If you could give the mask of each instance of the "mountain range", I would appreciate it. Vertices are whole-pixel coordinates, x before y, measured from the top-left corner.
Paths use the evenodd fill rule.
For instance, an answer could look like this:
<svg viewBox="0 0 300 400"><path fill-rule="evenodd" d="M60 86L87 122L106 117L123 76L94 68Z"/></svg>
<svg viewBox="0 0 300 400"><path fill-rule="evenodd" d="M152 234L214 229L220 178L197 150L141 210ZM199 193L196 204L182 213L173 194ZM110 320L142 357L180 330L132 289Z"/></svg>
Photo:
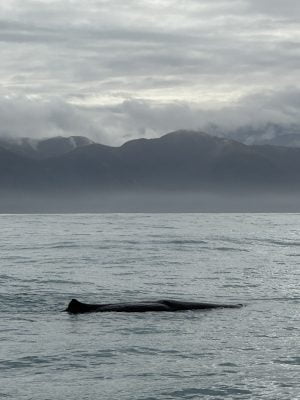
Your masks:
<svg viewBox="0 0 300 400"><path fill-rule="evenodd" d="M300 189L300 148L265 145L246 145L234 140L211 136L205 133L181 130L169 133L159 138L151 139L137 139L128 142L119 147L113 147L96 143L84 137L73 137L67 138L57 137L39 141L24 139L18 142L0 139L0 191L47 193L74 193L118 191L195 191L199 192L212 191L216 192L231 191L285 191L293 192Z"/></svg>

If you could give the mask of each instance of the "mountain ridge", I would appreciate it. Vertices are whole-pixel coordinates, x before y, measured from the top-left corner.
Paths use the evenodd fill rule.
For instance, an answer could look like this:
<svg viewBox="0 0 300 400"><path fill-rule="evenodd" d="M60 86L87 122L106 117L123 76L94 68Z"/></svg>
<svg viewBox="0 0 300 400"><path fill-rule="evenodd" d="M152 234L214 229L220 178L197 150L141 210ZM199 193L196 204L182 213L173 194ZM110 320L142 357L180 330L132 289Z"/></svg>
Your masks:
<svg viewBox="0 0 300 400"><path fill-rule="evenodd" d="M59 155L65 154L77 148L86 146L95 142L83 136L71 136L69 137L57 136L49 138L43 139L34 139L26 137L20 138L14 138L14 139L2 137L0 139L0 146L14 153L32 158L39 159L50 158L54 156Z"/></svg>
<svg viewBox="0 0 300 400"><path fill-rule="evenodd" d="M16 190L56 191L60 192L67 191L82 192L86 191L133 190L172 190L179 191L194 190L198 191L213 190L258 190L262 191L271 189L288 190L300 189L300 149L267 145L247 145L231 139L215 137L202 132L179 130L165 134L159 138L130 140L117 148L93 142L81 136L77 146L70 148L70 137L64 141L58 140L62 144L68 143L69 151L58 149L56 140L52 156L42 157L19 154L0 146L0 181L1 189Z"/></svg>

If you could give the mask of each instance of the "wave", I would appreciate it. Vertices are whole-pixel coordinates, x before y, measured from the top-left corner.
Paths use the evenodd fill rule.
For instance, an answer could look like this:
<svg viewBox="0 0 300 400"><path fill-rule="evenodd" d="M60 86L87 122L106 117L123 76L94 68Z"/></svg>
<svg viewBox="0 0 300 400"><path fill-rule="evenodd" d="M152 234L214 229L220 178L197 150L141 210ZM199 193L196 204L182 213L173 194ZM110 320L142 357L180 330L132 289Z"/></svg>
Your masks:
<svg viewBox="0 0 300 400"><path fill-rule="evenodd" d="M190 244L206 244L209 242L202 240L184 239L174 239L176 240L172 240L164 242L160 242L160 243L171 244L181 245Z"/></svg>
<svg viewBox="0 0 300 400"><path fill-rule="evenodd" d="M245 252L249 252L249 250L241 248L224 247L214 247L216 248L212 248L212 250L225 251L230 251Z"/></svg>

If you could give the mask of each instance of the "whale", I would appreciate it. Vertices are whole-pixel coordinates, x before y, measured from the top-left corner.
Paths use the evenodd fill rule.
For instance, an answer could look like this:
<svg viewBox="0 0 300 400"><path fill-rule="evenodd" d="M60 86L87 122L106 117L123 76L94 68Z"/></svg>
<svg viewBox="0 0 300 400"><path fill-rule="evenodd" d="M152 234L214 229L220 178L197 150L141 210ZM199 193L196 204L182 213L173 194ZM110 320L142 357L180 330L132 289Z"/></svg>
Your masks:
<svg viewBox="0 0 300 400"><path fill-rule="evenodd" d="M111 303L105 304L90 304L81 302L76 299L72 299L69 303L65 311L71 314L78 314L96 312L118 312L133 313L156 312L172 312L192 310L207 310L225 308L239 308L243 306L242 304L221 304L197 302L186 301L170 300L147 301Z"/></svg>

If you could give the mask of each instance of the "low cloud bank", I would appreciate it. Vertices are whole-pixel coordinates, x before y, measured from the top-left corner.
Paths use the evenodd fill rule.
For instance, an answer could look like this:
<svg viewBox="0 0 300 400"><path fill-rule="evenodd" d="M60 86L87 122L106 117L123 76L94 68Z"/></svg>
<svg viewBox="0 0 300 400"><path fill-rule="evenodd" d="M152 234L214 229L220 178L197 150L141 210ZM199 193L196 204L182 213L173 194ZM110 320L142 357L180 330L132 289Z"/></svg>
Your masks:
<svg viewBox="0 0 300 400"><path fill-rule="evenodd" d="M276 135L276 129L270 127L276 125L281 126L280 134L293 132L297 134L300 123L300 90L293 88L288 88L283 91L273 91L247 96L225 107L216 109L204 109L198 104L181 102L161 103L138 99L130 99L117 104L108 106L84 107L72 104L57 98L53 98L43 101L26 97L17 97L1 98L0 103L0 137L18 138L23 137L41 138L57 136L66 136L77 135L86 136L98 142L111 145L119 145L129 140L144 137L157 137L167 132L180 129L202 130L215 135L225 136L232 132L246 127L248 131L248 143L255 142L255 138L251 142L251 129L254 136L263 135L267 138Z"/></svg>

